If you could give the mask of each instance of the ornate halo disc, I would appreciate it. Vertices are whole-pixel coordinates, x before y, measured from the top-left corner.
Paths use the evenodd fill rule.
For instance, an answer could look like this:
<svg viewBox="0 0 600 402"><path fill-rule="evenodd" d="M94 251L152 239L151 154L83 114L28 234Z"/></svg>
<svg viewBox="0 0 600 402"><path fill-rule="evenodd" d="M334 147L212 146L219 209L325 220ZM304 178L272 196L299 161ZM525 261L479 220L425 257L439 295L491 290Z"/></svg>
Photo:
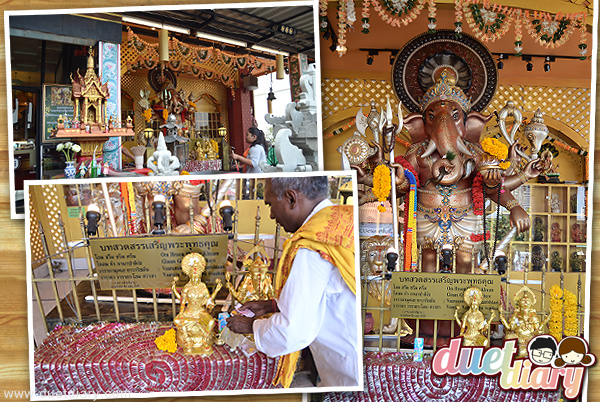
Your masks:
<svg viewBox="0 0 600 402"><path fill-rule="evenodd" d="M458 38L453 30L437 30L435 34L424 33L410 40L398 54L394 62L392 73L392 83L396 95L411 112L421 112L419 102L433 82L436 72L445 67L449 67L456 72L457 80L456 85L460 87L467 97L471 99L471 110L482 112L494 96L498 83L496 64L489 50L480 42L473 37L464 33Z"/></svg>
<svg viewBox="0 0 600 402"><path fill-rule="evenodd" d="M359 165L365 162L368 158L374 154L371 148L368 144L364 139L360 137L355 135L349 139L344 143L342 147L342 151L346 156L350 164L355 165Z"/></svg>

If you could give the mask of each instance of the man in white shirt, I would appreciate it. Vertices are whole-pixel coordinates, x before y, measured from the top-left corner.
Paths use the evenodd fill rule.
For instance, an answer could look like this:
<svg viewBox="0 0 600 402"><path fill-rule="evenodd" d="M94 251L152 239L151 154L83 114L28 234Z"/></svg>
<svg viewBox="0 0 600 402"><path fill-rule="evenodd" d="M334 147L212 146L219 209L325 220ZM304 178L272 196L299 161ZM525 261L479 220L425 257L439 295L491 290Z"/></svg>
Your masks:
<svg viewBox="0 0 600 402"><path fill-rule="evenodd" d="M253 333L257 349L272 357L281 356L275 385L280 382L287 388L291 382L299 351L309 345L321 381L318 385L324 387L359 386L361 349L357 322L353 214L352 207L334 206L328 198L328 177L303 177L299 178L274 178L267 181L265 193L265 203L271 207L271 217L277 220L287 232L295 234L286 242L275 280L277 300L247 302L242 308L250 310L258 317L274 312L269 318L259 319L237 315L228 319L228 327L235 333Z"/></svg>

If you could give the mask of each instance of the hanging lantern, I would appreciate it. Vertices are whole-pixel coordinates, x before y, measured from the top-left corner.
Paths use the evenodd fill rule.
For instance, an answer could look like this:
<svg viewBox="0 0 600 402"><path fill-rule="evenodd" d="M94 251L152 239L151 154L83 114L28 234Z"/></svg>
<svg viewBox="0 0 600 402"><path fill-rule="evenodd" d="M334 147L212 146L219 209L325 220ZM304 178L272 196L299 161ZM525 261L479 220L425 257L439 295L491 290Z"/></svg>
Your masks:
<svg viewBox="0 0 600 402"><path fill-rule="evenodd" d="M284 77L284 55L282 54L276 54L276 79L280 80L285 78Z"/></svg>
<svg viewBox="0 0 600 402"><path fill-rule="evenodd" d="M168 30L162 28L159 32L159 60L161 64L167 64L169 61L169 41Z"/></svg>

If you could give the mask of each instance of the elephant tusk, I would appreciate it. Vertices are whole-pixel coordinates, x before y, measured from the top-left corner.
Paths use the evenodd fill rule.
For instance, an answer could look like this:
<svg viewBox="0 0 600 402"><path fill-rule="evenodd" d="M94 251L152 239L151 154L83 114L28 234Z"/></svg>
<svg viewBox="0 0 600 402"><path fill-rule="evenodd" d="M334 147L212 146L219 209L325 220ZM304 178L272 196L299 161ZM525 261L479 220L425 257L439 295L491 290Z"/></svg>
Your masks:
<svg viewBox="0 0 600 402"><path fill-rule="evenodd" d="M472 174L475 169L475 163L473 159L467 159L464 164L465 168L465 172L463 177L468 177Z"/></svg>
<svg viewBox="0 0 600 402"><path fill-rule="evenodd" d="M473 155L466 145L459 136L458 138L457 136L457 147L460 152L467 155L472 157Z"/></svg>
<svg viewBox="0 0 600 402"><path fill-rule="evenodd" d="M399 121L398 126L396 133L396 135L399 135L403 127L403 118L401 106L401 101L399 101L398 108L398 117Z"/></svg>
<svg viewBox="0 0 600 402"><path fill-rule="evenodd" d="M438 150L434 141L430 141L426 149L421 156L421 158L425 158L431 155L434 151Z"/></svg>

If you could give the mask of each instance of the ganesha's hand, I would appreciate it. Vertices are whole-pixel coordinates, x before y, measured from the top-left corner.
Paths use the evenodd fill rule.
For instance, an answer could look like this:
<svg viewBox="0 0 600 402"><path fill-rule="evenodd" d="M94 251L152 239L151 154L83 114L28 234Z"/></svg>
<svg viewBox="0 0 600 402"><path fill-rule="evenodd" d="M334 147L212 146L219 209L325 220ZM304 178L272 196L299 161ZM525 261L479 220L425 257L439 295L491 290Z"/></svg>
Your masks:
<svg viewBox="0 0 600 402"><path fill-rule="evenodd" d="M518 153L523 153L529 148L525 145L521 145L517 139L509 148L508 155L508 160L513 161L520 161L521 157Z"/></svg>
<svg viewBox="0 0 600 402"><path fill-rule="evenodd" d="M483 180L486 186L489 187L495 187L499 185L502 181L503 175L503 171L500 169L488 169L482 172L482 174Z"/></svg>
<svg viewBox="0 0 600 402"><path fill-rule="evenodd" d="M527 164L523 170L523 173L529 180L534 178L540 175L544 169L544 167L541 160L540 159L536 159L532 161L531 161Z"/></svg>
<svg viewBox="0 0 600 402"><path fill-rule="evenodd" d="M355 170L357 171L357 182L360 184L362 184L366 175L366 174L363 168L358 165L355 165L351 164L350 167Z"/></svg>
<svg viewBox="0 0 600 402"><path fill-rule="evenodd" d="M409 184L404 172L404 168L402 165L395 163L390 163L390 167L395 169L395 177L396 187L398 190L405 191L409 186Z"/></svg>
<svg viewBox="0 0 600 402"><path fill-rule="evenodd" d="M371 140L370 146L371 146L377 149L375 160L374 157L371 157L371 160L377 164L381 162L383 159L383 149L381 144L373 140Z"/></svg>
<svg viewBox="0 0 600 402"><path fill-rule="evenodd" d="M510 209L510 223L511 227L516 227L519 233L523 232L529 229L531 225L531 222L528 214L519 204Z"/></svg>

